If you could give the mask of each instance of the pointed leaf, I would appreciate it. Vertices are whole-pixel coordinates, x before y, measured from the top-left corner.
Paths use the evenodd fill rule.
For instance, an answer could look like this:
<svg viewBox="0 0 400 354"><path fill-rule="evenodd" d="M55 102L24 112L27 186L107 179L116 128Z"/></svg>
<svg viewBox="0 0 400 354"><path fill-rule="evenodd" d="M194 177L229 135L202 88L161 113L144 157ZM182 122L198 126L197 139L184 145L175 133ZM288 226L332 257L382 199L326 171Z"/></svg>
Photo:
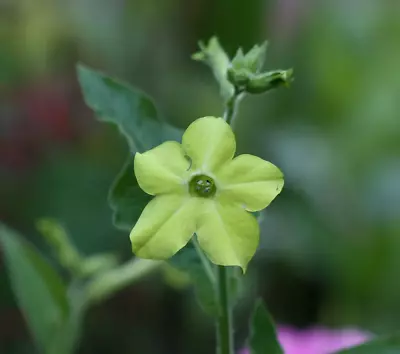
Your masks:
<svg viewBox="0 0 400 354"><path fill-rule="evenodd" d="M16 297L31 332L41 352L47 353L51 353L55 345L55 340L60 334L62 328L68 318L69 308L66 295L66 289L64 284L60 277L38 252L34 247L24 240L15 232L9 229L4 226L0 225L0 241L4 252L6 264L9 272L10 281Z"/></svg>
<svg viewBox="0 0 400 354"><path fill-rule="evenodd" d="M131 153L137 151L142 152L152 148L165 140L179 140L182 135L181 130L164 123L158 114L153 102L147 95L125 83L82 65L78 65L78 76L86 104L94 110L99 120L116 124L127 140ZM116 178L109 193L109 202L113 212L113 222L116 227L123 230L130 230L136 222L145 206L152 198L139 188L134 172L133 163L133 154L130 153L121 171Z"/></svg>
<svg viewBox="0 0 400 354"><path fill-rule="evenodd" d="M124 82L118 80L82 65L78 65L78 77L82 90L86 104L93 109L99 120L116 124L127 139L131 151L142 151L147 150L161 143L162 141L162 128L163 124L151 99L144 93Z"/></svg>
<svg viewBox="0 0 400 354"><path fill-rule="evenodd" d="M283 351L277 339L275 327L271 317L262 301L263 300L257 300L251 321L250 337L249 341L250 351L251 354L283 354Z"/></svg>
<svg viewBox="0 0 400 354"><path fill-rule="evenodd" d="M394 334L380 337L368 342L361 345L357 346L337 352L337 354L395 354L400 353L400 332Z"/></svg>

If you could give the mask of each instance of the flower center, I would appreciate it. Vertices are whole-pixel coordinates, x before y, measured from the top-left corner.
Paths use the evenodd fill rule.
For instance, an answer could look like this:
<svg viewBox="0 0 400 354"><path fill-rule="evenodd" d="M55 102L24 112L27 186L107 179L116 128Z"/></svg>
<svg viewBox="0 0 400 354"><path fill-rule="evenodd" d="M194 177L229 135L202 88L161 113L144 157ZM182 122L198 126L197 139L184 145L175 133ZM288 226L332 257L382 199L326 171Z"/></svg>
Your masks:
<svg viewBox="0 0 400 354"><path fill-rule="evenodd" d="M189 185L189 191L192 196L207 198L213 197L215 195L216 191L216 187L215 183L213 179L206 175L196 175L190 180Z"/></svg>

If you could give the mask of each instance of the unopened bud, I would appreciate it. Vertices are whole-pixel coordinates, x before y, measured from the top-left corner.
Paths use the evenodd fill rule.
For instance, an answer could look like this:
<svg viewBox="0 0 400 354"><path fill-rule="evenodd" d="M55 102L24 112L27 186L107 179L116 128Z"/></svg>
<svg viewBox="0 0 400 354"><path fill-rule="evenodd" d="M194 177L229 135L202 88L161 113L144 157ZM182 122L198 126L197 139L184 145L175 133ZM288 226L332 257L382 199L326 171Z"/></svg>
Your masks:
<svg viewBox="0 0 400 354"><path fill-rule="evenodd" d="M244 88L247 84L249 80L249 74L245 69L241 69L237 70L232 67L230 67L227 72L227 77L230 83L232 83L234 86L239 88L242 87Z"/></svg>
<svg viewBox="0 0 400 354"><path fill-rule="evenodd" d="M293 80L293 68L288 70L283 70L273 71L253 76L247 83L245 91L252 94L256 94L263 93L281 86L285 86L288 87Z"/></svg>

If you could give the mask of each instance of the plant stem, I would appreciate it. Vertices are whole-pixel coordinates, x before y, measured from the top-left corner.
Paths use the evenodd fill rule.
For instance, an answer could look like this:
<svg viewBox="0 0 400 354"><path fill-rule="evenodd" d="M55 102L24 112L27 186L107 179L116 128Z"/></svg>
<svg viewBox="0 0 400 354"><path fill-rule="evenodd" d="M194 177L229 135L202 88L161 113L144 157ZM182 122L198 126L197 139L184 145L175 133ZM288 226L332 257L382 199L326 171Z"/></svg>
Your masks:
<svg viewBox="0 0 400 354"><path fill-rule="evenodd" d="M233 128L234 122L234 118L236 117L237 109L238 104L242 95L240 92L236 90L232 96L230 97L226 103L224 115L224 118L228 124L230 124Z"/></svg>
<svg viewBox="0 0 400 354"><path fill-rule="evenodd" d="M87 285L87 293L88 301L94 303L102 301L113 294L127 286L133 284L133 283L149 273L161 267L164 261L156 261L152 260L135 258L120 266L98 275Z"/></svg>
<svg viewBox="0 0 400 354"><path fill-rule="evenodd" d="M210 262L201 249L196 238L197 237L192 237L192 242L201 261L204 269L210 281L214 288L215 288L216 282L216 278L214 269Z"/></svg>
<svg viewBox="0 0 400 354"><path fill-rule="evenodd" d="M217 333L218 347L219 349L218 354L234 354L233 341L232 311L229 295L229 279L228 268L223 266L218 266L217 277L217 295L219 306L219 310L217 328Z"/></svg>

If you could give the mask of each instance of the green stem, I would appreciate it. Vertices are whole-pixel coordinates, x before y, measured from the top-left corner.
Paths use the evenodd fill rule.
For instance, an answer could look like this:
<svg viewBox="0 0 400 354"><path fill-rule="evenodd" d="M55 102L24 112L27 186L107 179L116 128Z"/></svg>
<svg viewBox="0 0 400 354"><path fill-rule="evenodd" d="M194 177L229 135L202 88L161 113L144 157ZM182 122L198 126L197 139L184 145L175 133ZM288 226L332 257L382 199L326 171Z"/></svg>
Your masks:
<svg viewBox="0 0 400 354"><path fill-rule="evenodd" d="M201 249L196 238L197 237L192 237L192 242L201 261L204 269L204 270L214 288L216 283L216 278L214 270L212 265L205 255L203 251Z"/></svg>
<svg viewBox="0 0 400 354"><path fill-rule="evenodd" d="M219 305L219 310L217 328L218 349L219 348L218 354L234 354L233 341L232 311L232 309L229 297L229 279L228 268L223 266L218 266L217 277L217 297Z"/></svg>
<svg viewBox="0 0 400 354"><path fill-rule="evenodd" d="M234 120L236 116L237 111L237 107L241 97L242 96L240 92L236 90L232 96L230 97L226 103L224 115L224 118L228 124L230 124L233 128L234 122Z"/></svg>
<svg viewBox="0 0 400 354"><path fill-rule="evenodd" d="M156 261L152 260L135 258L120 266L98 275L87 285L87 298L90 303L94 303L102 301L125 287L141 279L146 275L159 268L163 265L164 261Z"/></svg>

